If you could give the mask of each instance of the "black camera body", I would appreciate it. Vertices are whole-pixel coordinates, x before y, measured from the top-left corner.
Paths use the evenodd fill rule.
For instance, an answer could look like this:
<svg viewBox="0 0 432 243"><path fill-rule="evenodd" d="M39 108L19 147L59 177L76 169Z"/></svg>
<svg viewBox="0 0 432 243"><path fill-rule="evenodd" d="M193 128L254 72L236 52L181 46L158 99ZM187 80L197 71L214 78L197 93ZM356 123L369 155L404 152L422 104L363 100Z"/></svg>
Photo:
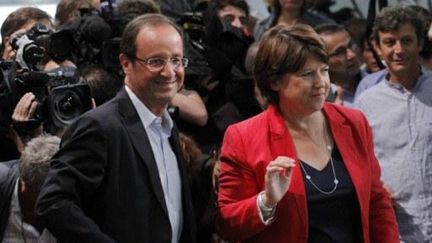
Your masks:
<svg viewBox="0 0 432 243"><path fill-rule="evenodd" d="M76 68L68 67L61 67L49 72L39 71L40 62L47 56L44 45L49 43L49 33L43 29L38 23L26 33L12 39L12 46L17 53L15 61L4 61L0 62L1 79L0 82L0 105L2 112L0 119L0 129L4 131L9 127L12 122L12 114L15 107L23 95L28 92L32 92L36 97L39 104L33 118L27 121L12 124L24 130L31 130L43 124L46 130L50 131L56 128L60 128L72 123L75 119L86 111L92 108L92 104L90 87L86 84L79 84L79 76Z"/></svg>
<svg viewBox="0 0 432 243"><path fill-rule="evenodd" d="M92 11L81 12L81 16L77 19L63 26L51 35L51 39L48 51L50 56L55 60L63 60L68 59L73 61L78 66L92 64L100 65L111 71L120 72L121 68L118 59L120 51L120 42L123 29L131 19L126 16L118 16L115 5L110 1L102 1L103 5L100 12Z"/></svg>
<svg viewBox="0 0 432 243"><path fill-rule="evenodd" d="M35 114L32 119L19 125L30 130L43 123L46 128L51 127L59 128L70 124L79 116L92 108L91 91L88 85L79 83L79 77L74 69L68 68L60 68L52 72L29 71L21 73L11 68L11 69L2 70L4 86L8 89L3 91L1 95L3 99L7 99L9 101L1 104L3 111L11 116L14 108L22 96L28 92L32 92L35 96L39 104ZM2 122L4 124L10 124L11 120L9 119ZM1 67L13 67L14 64L3 65Z"/></svg>
<svg viewBox="0 0 432 243"><path fill-rule="evenodd" d="M19 65L19 68L25 70L35 70L39 69L38 65L45 61L46 62L48 57L45 51L49 44L50 36L52 32L50 29L43 24L37 23L28 31L24 34L13 34L11 37L11 43L12 47L16 52L16 61Z"/></svg>

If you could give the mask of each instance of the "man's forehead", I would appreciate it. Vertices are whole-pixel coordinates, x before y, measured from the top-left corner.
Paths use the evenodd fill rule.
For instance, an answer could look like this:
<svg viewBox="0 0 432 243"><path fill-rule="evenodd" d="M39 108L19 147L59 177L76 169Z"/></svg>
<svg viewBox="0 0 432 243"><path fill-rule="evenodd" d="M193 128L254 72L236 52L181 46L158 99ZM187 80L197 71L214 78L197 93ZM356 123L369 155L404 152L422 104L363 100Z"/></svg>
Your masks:
<svg viewBox="0 0 432 243"><path fill-rule="evenodd" d="M322 35L322 37L327 47L334 47L342 45L345 45L351 41L351 37L347 31L343 30L344 31L340 31L332 33L333 34Z"/></svg>
<svg viewBox="0 0 432 243"><path fill-rule="evenodd" d="M151 24L146 24L140 27L138 35L157 35L161 33L159 32L163 32L168 31L177 33L180 37L181 36L178 30L172 25L168 23L155 23L157 24L149 23Z"/></svg>
<svg viewBox="0 0 432 243"><path fill-rule="evenodd" d="M163 43L169 43L169 45L175 45L180 44L183 49L183 39L181 35L175 27L170 24L166 23L154 25L146 25L141 27L136 37L136 43L139 50L139 46L146 46L151 45L151 46L155 45L157 46Z"/></svg>
<svg viewBox="0 0 432 243"><path fill-rule="evenodd" d="M243 16L246 16L246 12L242 9L238 7L230 5L227 5L218 11L219 15L232 14L236 13Z"/></svg>

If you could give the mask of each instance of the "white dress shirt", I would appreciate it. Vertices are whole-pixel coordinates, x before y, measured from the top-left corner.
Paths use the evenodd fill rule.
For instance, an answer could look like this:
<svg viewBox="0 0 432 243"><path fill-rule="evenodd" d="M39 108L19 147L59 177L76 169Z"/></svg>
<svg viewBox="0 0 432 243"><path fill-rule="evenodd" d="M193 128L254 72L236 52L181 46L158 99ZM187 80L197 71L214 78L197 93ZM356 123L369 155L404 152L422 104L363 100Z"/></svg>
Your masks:
<svg viewBox="0 0 432 243"><path fill-rule="evenodd" d="M126 90L132 102L138 113L149 139L156 163L162 187L172 229L172 243L177 243L180 239L182 229L183 219L182 202L180 173L177 160L168 140L171 135L171 131L174 125L169 113L165 110L162 117L157 117L144 105L132 91L126 86Z"/></svg>

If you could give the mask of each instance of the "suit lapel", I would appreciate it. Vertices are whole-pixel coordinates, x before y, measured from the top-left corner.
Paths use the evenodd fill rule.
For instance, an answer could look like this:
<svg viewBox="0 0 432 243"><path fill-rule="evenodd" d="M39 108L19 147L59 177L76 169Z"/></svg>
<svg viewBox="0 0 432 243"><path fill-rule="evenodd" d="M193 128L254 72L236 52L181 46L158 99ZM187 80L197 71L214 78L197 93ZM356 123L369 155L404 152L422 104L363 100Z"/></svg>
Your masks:
<svg viewBox="0 0 432 243"><path fill-rule="evenodd" d="M304 185L303 178L298 162L297 155L295 150L295 146L290 135L283 119L276 107L273 106L269 108L268 119L269 117L270 135L270 141L271 151L273 159L277 158L279 156L287 156L296 159L296 166L294 167L290 186L288 192L290 194L294 197L297 207L299 216L298 219L304 227L301 227L306 230L302 233L305 235L307 234L308 224L306 220L307 218L307 204ZM284 201L289 199L286 195L282 200Z"/></svg>
<svg viewBox="0 0 432 243"><path fill-rule="evenodd" d="M124 88L118 94L121 98L119 102L119 108L120 112L124 117L125 126L128 132L131 139L133 145L135 149L148 169L151 183L156 196L168 218L168 212L160 179L156 163L149 139L141 121L137 113Z"/></svg>
<svg viewBox="0 0 432 243"><path fill-rule="evenodd" d="M361 203L362 195L366 195L363 191L359 191L365 187L361 185L365 179L362 170L362 164L361 157L358 153L359 149L355 146L361 146L362 142L355 141L355 139L360 139L358 135L354 134L352 129L345 117L344 117L331 106L325 106L324 110L327 116L327 117L331 117L330 122L330 127L333 137L341 155L344 164L347 170L356 191L357 197Z"/></svg>

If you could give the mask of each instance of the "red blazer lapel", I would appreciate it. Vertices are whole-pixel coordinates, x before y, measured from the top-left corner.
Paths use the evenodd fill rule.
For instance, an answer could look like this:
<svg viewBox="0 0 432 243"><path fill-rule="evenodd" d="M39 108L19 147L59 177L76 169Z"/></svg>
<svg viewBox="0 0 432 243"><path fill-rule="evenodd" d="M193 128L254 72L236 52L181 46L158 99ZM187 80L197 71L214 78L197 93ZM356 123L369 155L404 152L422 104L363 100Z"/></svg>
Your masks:
<svg viewBox="0 0 432 243"><path fill-rule="evenodd" d="M270 143L272 156L274 159L280 156L287 156L296 159L296 165L298 165L298 158L295 150L295 146L286 126L283 118L275 106L270 106L268 112L268 122L270 133ZM301 171L300 166L295 166L293 171L292 180L288 192L280 203L290 200L289 197L293 197L296 202L298 214L297 220L304 226L300 228L306 230L302 233L307 236L308 222L307 203L303 178Z"/></svg>
<svg viewBox="0 0 432 243"><path fill-rule="evenodd" d="M368 173L364 170L367 168L362 162L368 159L363 155L359 154L359 151L363 151L363 149L359 149L358 146L364 146L358 133L355 132L347 119L331 106L324 106L324 110L327 117L330 122L330 128L344 163L346 167L352 182L356 191L356 194L361 208L361 212L365 212L364 204L370 199L365 197L370 193L365 191L366 186L362 185L371 179L365 177Z"/></svg>

